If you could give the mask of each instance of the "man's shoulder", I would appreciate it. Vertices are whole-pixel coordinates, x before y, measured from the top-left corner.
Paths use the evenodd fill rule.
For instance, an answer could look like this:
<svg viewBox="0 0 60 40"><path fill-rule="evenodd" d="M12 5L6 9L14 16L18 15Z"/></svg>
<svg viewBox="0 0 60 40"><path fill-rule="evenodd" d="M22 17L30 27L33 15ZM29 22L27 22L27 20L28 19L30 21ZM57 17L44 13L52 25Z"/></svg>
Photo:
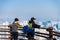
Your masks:
<svg viewBox="0 0 60 40"><path fill-rule="evenodd" d="M10 25L7 26L10 27L14 26L14 24L10 24Z"/></svg>

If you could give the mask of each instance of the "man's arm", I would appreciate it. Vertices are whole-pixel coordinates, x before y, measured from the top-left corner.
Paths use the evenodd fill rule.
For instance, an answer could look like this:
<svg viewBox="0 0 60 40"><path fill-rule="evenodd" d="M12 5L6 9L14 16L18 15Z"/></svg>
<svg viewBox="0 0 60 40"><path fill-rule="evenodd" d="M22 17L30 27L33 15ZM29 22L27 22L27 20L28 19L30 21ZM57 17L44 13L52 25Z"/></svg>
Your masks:
<svg viewBox="0 0 60 40"><path fill-rule="evenodd" d="M23 28L25 26L23 26L19 24L18 23L18 28Z"/></svg>
<svg viewBox="0 0 60 40"><path fill-rule="evenodd" d="M40 28L40 25L38 25L34 23L32 26L34 28Z"/></svg>
<svg viewBox="0 0 60 40"><path fill-rule="evenodd" d="M21 25L19 26L18 27L18 28L22 28L25 27Z"/></svg>

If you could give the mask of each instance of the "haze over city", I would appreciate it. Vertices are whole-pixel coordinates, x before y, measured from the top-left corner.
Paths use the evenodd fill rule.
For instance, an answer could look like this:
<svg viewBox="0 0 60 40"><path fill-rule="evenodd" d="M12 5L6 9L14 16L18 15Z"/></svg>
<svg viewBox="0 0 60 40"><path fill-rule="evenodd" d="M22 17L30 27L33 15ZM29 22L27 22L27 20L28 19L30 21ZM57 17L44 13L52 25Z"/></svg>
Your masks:
<svg viewBox="0 0 60 40"><path fill-rule="evenodd" d="M8 21L12 22L11 21L15 19L13 18L18 18L22 21L23 20L28 20L32 17L35 17L37 20L38 21L53 20L54 21L60 21L60 16L59 18L60 14L60 0L0 0L0 22Z"/></svg>

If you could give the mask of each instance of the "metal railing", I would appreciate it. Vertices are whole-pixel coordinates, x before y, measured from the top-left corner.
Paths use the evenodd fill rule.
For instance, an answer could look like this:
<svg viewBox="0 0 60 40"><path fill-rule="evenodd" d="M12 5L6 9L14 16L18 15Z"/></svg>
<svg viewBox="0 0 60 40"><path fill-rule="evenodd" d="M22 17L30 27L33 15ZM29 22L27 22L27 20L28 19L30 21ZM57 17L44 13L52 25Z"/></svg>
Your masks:
<svg viewBox="0 0 60 40"><path fill-rule="evenodd" d="M43 29L47 31L48 33L39 32L35 32L35 36L46 38L48 40L54 40L54 39L53 35L54 36L60 37L60 32L56 31L54 31L52 27L47 27L49 28L44 27L40 27L40 29ZM0 34L1 32L0 37L1 35L0 39L8 40L12 40L11 30L12 32L10 25L9 28L4 28L6 29L0 28ZM19 36L23 36L25 34L23 33L19 33ZM1 26L8 27L8 25L0 25ZM9 36L7 37L1 37L3 36ZM2 32L5 32L3 35ZM8 34L6 34L7 31ZM19 28L18 30L20 30Z"/></svg>

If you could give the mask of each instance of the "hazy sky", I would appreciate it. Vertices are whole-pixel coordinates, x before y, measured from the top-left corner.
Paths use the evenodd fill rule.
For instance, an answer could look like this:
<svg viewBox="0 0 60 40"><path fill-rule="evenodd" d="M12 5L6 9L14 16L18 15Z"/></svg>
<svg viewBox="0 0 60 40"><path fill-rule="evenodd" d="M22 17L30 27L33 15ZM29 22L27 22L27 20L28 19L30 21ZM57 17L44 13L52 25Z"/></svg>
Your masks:
<svg viewBox="0 0 60 40"><path fill-rule="evenodd" d="M27 20L31 18L32 17L38 18L36 19L39 21L50 20L54 20L59 21L60 19L60 0L0 0L0 19L1 21L6 20L10 20L10 21L14 19L15 18L19 18L21 20Z"/></svg>

